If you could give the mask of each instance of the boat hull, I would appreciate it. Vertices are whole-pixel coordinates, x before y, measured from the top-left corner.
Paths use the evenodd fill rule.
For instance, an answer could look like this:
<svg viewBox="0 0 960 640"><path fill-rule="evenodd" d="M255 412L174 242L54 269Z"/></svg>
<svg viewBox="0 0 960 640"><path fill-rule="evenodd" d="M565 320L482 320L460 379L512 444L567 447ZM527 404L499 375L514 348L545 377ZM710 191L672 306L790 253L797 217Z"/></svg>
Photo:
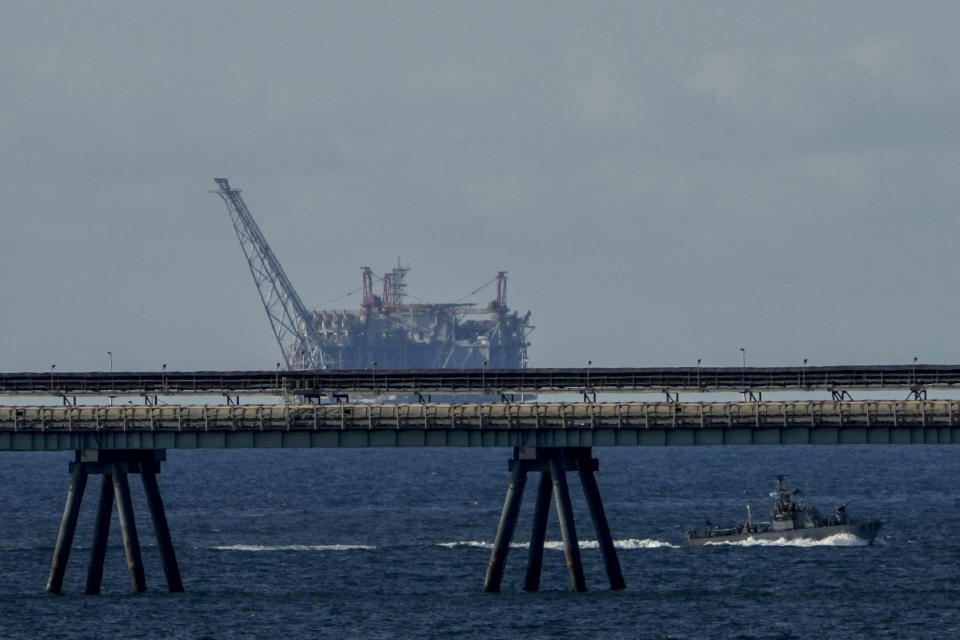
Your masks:
<svg viewBox="0 0 960 640"><path fill-rule="evenodd" d="M882 523L880 520L866 520L856 523L840 524L782 530L763 529L739 533L728 533L724 532L711 535L707 532L698 532L686 535L686 544L694 545L718 544L744 542L749 540L760 541L773 541L782 540L789 541L801 539L814 540L822 540L840 534L852 535L872 545Z"/></svg>

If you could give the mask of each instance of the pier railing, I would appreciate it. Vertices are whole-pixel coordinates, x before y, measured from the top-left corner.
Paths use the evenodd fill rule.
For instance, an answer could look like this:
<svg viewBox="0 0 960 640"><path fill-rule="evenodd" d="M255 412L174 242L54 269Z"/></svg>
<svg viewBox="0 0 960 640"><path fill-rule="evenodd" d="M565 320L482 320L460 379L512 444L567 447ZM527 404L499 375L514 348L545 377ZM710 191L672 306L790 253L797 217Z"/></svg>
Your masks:
<svg viewBox="0 0 960 640"><path fill-rule="evenodd" d="M104 396L197 394L206 395L259 394L316 396L350 392L411 394L454 393L487 394L537 392L745 391L761 391L960 388L960 365L918 365L860 366L584 368L494 370L488 369L396 370L231 371L151 372L56 372L0 373L0 395Z"/></svg>

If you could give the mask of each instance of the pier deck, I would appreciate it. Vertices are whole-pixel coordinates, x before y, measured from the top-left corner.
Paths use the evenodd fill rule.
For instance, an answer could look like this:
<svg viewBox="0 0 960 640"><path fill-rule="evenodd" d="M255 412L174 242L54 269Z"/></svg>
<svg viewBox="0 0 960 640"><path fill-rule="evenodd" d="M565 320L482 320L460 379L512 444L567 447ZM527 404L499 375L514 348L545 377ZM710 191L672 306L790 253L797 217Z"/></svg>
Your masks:
<svg viewBox="0 0 960 640"><path fill-rule="evenodd" d="M960 444L960 401L947 400L820 401L750 402L469 403L252 405L148 405L0 406L0 450L37 451L95 449L420 447L561 447L791 444Z"/></svg>

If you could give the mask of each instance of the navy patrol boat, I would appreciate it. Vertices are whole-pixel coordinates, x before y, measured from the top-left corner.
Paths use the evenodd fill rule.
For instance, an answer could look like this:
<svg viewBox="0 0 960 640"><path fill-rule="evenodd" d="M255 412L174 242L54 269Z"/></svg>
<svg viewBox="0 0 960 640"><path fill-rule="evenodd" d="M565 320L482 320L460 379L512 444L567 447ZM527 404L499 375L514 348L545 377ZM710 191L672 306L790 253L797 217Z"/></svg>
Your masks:
<svg viewBox="0 0 960 640"><path fill-rule="evenodd" d="M732 526L722 527L707 521L708 526L704 529L693 529L685 531L685 539L688 544L697 545L712 543L737 542L749 540L789 540L802 539L821 540L837 534L849 534L872 544L883 522L878 519L859 519L849 516L845 504L837 507L831 517L825 517L814 507L795 500L801 490L788 488L784 482L785 476L778 474L777 479L773 518L771 522L754 522L749 505L747 506L747 521Z"/></svg>

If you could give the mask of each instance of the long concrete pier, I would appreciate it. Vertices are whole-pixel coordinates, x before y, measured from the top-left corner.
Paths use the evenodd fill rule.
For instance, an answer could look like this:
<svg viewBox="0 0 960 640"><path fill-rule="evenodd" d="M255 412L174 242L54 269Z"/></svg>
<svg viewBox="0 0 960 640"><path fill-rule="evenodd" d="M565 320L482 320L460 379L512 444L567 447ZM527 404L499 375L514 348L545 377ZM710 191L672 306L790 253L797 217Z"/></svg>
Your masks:
<svg viewBox="0 0 960 640"><path fill-rule="evenodd" d="M147 589L127 476L141 474L169 591L184 589L156 478L167 449L355 447L511 447L510 480L482 589L499 592L528 474L539 474L524 590L539 590L544 534L552 494L560 524L571 591L583 591L586 585L566 473L578 473L611 589L626 588L594 473L600 468L592 447L614 446L960 444L960 401L927 398L927 390L960 387L960 366L915 365L911 366L838 367L610 369L540 369L513 371L309 371L109 373L44 373L0 374L0 396L63 396L63 405L0 405L0 451L75 451L64 514L50 567L47 591L60 593L88 476L102 476L87 578L87 594L99 594L112 505L116 502L132 591ZM666 391L667 402L596 402L596 392ZM751 402L679 402L677 392L742 391ZM832 391L834 400L759 401L763 391ZM513 393L582 392L584 402L514 402ZM161 404L156 397L181 394L226 395L228 404ZM849 390L907 389L907 400L852 400ZM430 393L501 395L503 402L431 402ZM419 394L421 402L349 402L349 394ZM77 404L76 396L145 396L144 404ZM284 400L276 404L239 404L238 394L276 395Z"/></svg>
<svg viewBox="0 0 960 640"><path fill-rule="evenodd" d="M199 448L426 447L562 447L788 444L960 444L960 401L946 400L861 401L707 402L538 403L467 403L252 405L152 405L0 406L0 450L158 449Z"/></svg>
<svg viewBox="0 0 960 640"><path fill-rule="evenodd" d="M914 365L749 367L553 368L509 370L473 369L415 370L356 370L252 371L56 372L0 373L0 395L109 396L144 396L180 394L219 395L249 394L319 396L346 393L372 393L421 394L448 393L493 394L562 392L741 391L846 391L866 389L919 389L960 388L960 365Z"/></svg>

